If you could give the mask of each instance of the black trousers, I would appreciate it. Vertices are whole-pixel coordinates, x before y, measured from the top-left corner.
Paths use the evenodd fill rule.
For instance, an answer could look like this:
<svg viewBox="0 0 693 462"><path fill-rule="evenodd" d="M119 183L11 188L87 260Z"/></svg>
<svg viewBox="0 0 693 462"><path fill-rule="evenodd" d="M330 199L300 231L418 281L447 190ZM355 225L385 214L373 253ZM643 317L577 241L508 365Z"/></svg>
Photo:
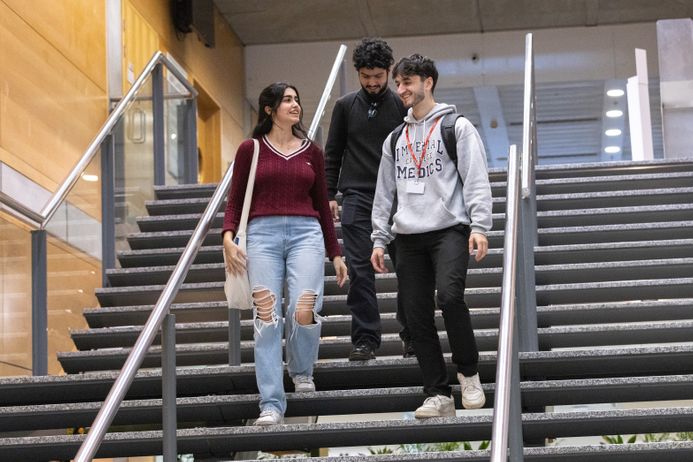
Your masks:
<svg viewBox="0 0 693 462"><path fill-rule="evenodd" d="M399 294L407 320L409 330L423 378L424 392L429 396L441 394L450 396L450 388L447 371L435 323L435 306L441 309L453 359L458 371L467 376L476 375L479 357L469 311L464 299L464 293L469 259L468 242L471 229L465 225L458 225L450 228L426 233L405 235L401 234L397 236L397 263L396 268L399 279Z"/></svg>
<svg viewBox="0 0 693 462"><path fill-rule="evenodd" d="M375 274L370 259L373 246L371 239L372 228L371 217L373 199L372 195L357 192L345 192L342 201L342 235L344 242L344 251L349 274L349 290L347 298L347 303L352 315L351 340L354 345L363 342L369 343L375 348L380 347L382 330L375 287ZM403 327L401 334L402 338L407 338L405 316L398 299L397 319ZM390 254L394 261L394 256Z"/></svg>

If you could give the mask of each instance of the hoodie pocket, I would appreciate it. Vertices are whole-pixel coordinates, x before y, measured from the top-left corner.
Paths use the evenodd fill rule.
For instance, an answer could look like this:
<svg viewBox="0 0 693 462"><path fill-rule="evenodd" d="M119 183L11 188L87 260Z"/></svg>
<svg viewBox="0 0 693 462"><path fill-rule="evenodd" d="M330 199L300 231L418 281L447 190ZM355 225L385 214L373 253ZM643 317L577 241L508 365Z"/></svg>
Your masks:
<svg viewBox="0 0 693 462"><path fill-rule="evenodd" d="M404 234L412 234L432 231L452 226L460 222L455 215L447 209L442 199L437 199L432 203L428 203L428 205L420 204L416 207L408 207L400 208L394 216L394 221L396 225L396 232Z"/></svg>

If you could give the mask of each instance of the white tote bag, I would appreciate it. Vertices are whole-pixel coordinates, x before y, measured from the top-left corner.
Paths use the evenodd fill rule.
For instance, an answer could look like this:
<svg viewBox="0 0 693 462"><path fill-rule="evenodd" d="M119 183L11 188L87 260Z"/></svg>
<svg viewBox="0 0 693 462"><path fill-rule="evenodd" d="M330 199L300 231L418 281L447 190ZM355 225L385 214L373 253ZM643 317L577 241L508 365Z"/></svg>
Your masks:
<svg viewBox="0 0 693 462"><path fill-rule="evenodd" d="M224 289L229 308L245 310L253 308L252 295L248 276L247 269L239 274L230 274L226 269L226 277ZM255 177L259 154L259 141L253 138L254 144L254 150L244 200L242 212L237 234L234 240L241 249L246 253L246 234L249 211L253 192ZM224 251L224 262L226 268L226 259Z"/></svg>

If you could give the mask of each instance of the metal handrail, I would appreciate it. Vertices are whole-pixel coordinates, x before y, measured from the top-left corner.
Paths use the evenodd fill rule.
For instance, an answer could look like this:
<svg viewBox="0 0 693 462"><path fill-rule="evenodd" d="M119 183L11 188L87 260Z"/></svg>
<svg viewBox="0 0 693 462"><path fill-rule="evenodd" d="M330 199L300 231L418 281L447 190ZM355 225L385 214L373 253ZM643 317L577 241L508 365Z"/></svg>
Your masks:
<svg viewBox="0 0 693 462"><path fill-rule="evenodd" d="M341 44L334 62L325 87L308 132L309 138L313 139L317 130L318 125L324 111L327 102L330 96L331 91L342 63L345 54L347 49L347 45Z"/></svg>
<svg viewBox="0 0 693 462"><path fill-rule="evenodd" d="M506 221L504 239L503 262L503 271L497 360L496 387L494 402L494 415L492 429L491 454L491 462L503 462L507 461L508 435L512 385L511 381L513 360L517 353L514 347L517 343L514 330L515 323L517 264L517 249L518 243L520 191L518 187L519 183L519 176L516 145L510 145L508 161L506 205Z"/></svg>
<svg viewBox="0 0 693 462"><path fill-rule="evenodd" d="M518 339L522 333L518 328L518 318L517 303L529 304L528 298L535 293L522 285L534 284L533 275L518 282L518 261L533 267L533 259L528 261L523 254L534 250L536 226L530 231L528 219L532 212L532 202L535 198L534 174L536 158L536 131L534 65L532 34L526 36L523 120L523 141L519 171L516 146L511 145L508 160L506 207L506 221L503 256L503 273L496 375L496 388L492 429L491 462L506 462L508 458L508 449L510 445L510 460L518 462L523 460L522 426ZM529 329L531 324L527 322L522 328ZM524 310L532 308L525 305Z"/></svg>
<svg viewBox="0 0 693 462"><path fill-rule="evenodd" d="M152 57L124 97L119 101L81 157L39 213L34 212L6 195L0 193L0 202L11 209L29 224L37 224L39 229L44 229L56 212L96 154L106 138L111 132L127 109L133 103L138 92L143 86L146 80L158 64L164 65L194 97L198 93L176 67L161 51L157 51Z"/></svg>
<svg viewBox="0 0 693 462"><path fill-rule="evenodd" d="M233 168L232 164L215 190L211 199L195 229L169 279L118 376L92 424L86 437L74 459L75 462L91 462L105 436L106 432L122 402L125 395L133 381L134 377L157 333L161 327L165 316L170 312L170 307L182 284L199 250L216 214L228 192L231 183ZM321 99L319 107L324 107L339 68L334 65ZM336 61L341 61L344 51L341 45ZM315 120L321 117L321 112L316 112L311 127L316 126Z"/></svg>

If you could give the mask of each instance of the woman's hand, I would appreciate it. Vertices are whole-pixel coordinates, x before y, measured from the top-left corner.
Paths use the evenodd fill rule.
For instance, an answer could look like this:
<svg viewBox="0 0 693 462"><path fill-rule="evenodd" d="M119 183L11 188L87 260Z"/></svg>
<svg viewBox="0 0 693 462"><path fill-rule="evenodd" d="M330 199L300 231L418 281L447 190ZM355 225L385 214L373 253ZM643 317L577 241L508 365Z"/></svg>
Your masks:
<svg viewBox="0 0 693 462"><path fill-rule="evenodd" d="M338 286L341 287L343 286L348 277L347 268L341 256L337 256L333 258L333 263L335 270Z"/></svg>
<svg viewBox="0 0 693 462"><path fill-rule="evenodd" d="M246 261L247 257L245 253L233 240L233 232L227 231L223 236L224 253L226 262L226 268L228 272L235 275L243 272L246 268Z"/></svg>

